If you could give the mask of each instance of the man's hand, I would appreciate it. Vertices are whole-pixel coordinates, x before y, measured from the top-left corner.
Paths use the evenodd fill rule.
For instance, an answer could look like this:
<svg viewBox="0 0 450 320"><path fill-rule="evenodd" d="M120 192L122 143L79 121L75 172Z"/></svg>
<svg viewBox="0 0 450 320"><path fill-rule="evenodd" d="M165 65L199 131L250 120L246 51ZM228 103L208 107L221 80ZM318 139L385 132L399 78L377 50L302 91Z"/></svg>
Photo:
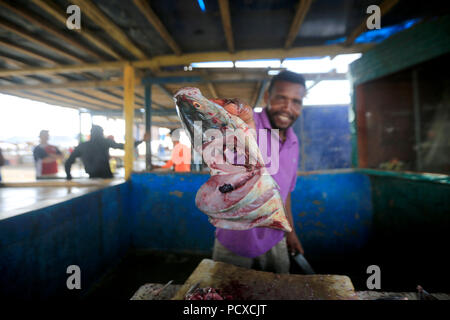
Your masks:
<svg viewBox="0 0 450 320"><path fill-rule="evenodd" d="M298 253L304 254L304 251L300 241L297 236L295 232L296 231L293 231L286 234L286 240L288 248L288 252L292 255L294 255Z"/></svg>
<svg viewBox="0 0 450 320"><path fill-rule="evenodd" d="M248 125L250 129L255 129L255 126L253 118L253 111L251 107L247 104L243 102L236 98L234 99L219 99L211 100L221 106L227 111L233 115L238 116L242 120Z"/></svg>

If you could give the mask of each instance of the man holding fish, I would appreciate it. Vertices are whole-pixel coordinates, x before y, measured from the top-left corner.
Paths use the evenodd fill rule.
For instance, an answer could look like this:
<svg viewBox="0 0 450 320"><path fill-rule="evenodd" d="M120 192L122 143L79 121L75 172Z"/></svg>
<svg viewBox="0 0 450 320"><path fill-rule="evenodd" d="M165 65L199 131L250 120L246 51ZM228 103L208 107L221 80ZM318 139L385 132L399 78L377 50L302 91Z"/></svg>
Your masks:
<svg viewBox="0 0 450 320"><path fill-rule="evenodd" d="M219 99L211 101L203 97L197 88L183 88L176 93L175 100L179 116L197 151L202 152L203 159L210 169L211 177L199 190L196 197L196 206L208 216L210 221L216 228L213 252L213 259L247 268L279 273L289 273L290 265L289 254L304 253L302 246L295 232L291 209L291 192L295 189L299 156L299 143L292 126L301 113L302 101L306 93L305 81L302 75L284 70L273 78L264 96L266 106L261 113L253 112L252 108L237 99ZM225 135L215 137L208 134L211 130ZM229 128L237 132L233 137L226 133ZM199 136L202 137L200 146L194 142ZM271 155L266 155L260 150L271 150ZM236 163L238 158L244 159L245 163ZM256 135L250 131L256 130ZM226 162L220 161L226 157Z"/></svg>
<svg viewBox="0 0 450 320"><path fill-rule="evenodd" d="M285 232L270 228L255 228L248 230L235 230L217 229L213 252L213 260L225 262L245 267L280 273L288 273L290 266L288 253L305 253L295 231L291 209L291 193L295 188L299 155L299 143L292 126L296 119L300 116L303 98L306 94L305 81L302 75L287 71L283 71L273 78L264 96L265 107L261 113L253 112L250 106L246 105L239 111L234 104L224 106L227 111L238 116L248 124L250 128L255 128L257 133L262 129L279 129L279 142L280 148L278 172L271 175L279 185L282 198L285 205L286 215L292 228L291 232Z"/></svg>

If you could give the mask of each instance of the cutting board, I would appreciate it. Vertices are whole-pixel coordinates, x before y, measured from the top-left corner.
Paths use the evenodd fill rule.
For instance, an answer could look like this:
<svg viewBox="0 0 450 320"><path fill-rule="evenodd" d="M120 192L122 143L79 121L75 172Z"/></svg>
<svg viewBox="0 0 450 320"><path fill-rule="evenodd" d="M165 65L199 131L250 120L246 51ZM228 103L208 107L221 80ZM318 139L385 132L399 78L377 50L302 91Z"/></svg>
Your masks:
<svg viewBox="0 0 450 320"><path fill-rule="evenodd" d="M349 277L340 275L308 275L278 274L248 269L208 259L203 259L173 298L173 300L183 300L187 292L194 284L199 283L199 288L210 287L222 290L225 294L229 294L236 300L357 300L353 285Z"/></svg>

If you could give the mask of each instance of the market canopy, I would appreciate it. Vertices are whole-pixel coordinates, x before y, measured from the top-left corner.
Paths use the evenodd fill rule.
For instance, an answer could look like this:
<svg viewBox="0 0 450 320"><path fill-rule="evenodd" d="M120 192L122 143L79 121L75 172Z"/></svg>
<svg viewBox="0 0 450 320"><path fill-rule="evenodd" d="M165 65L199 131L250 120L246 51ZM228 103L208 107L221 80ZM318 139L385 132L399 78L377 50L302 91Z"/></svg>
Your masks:
<svg viewBox="0 0 450 320"><path fill-rule="evenodd" d="M177 121L171 96L177 88L187 85L196 85L208 97L239 97L256 106L261 98L264 86L270 77L267 68L240 69L236 68L192 68L191 63L213 61L229 61L334 56L365 51L377 43L377 39L358 39L366 30L367 6L380 5L382 27L395 26L416 19L425 19L446 13L439 8L438 1L360 0L209 0L188 1L104 0L18 0L10 1L0 0L0 92L44 102L113 116L122 114L124 93L123 71L125 65L132 65L135 77L134 103L137 118L144 118L139 112L145 105L144 83L152 84L151 106L153 123L170 127ZM68 30L66 8L73 4L81 8L81 30ZM307 80L343 80L346 76L333 71L326 74L307 74Z"/></svg>

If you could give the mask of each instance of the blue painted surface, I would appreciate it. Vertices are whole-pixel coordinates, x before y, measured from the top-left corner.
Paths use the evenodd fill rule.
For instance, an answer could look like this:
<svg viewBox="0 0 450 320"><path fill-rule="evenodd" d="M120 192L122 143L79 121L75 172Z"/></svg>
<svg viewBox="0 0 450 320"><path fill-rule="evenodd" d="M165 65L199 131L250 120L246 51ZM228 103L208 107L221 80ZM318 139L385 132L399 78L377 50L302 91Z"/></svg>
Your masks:
<svg viewBox="0 0 450 320"><path fill-rule="evenodd" d="M110 187L69 200L65 202L0 221L0 297L41 298L72 297L81 293L66 290L66 267L73 264L81 266L83 294L110 268L117 264L129 248L165 250L183 252L211 253L215 229L210 225L206 216L195 207L194 199L198 189L209 178L208 174L166 174L144 173L132 175L130 182ZM392 177L376 176L376 185L371 185L373 177L364 172L349 171L326 173L303 174L298 177L297 185L292 195L292 208L295 227L309 258L314 260L325 258L338 263L343 256L356 261L362 252L371 256L374 248L381 252L380 259L388 252L393 242L384 240L388 235L399 246L411 241L394 234L387 234L386 230L396 225L397 230L410 230L413 223L418 235L421 225L426 224L429 230L438 230L441 238L446 239L448 225L447 210L448 185L431 181L426 182L403 178L405 182L400 185L393 184ZM430 189L430 183L433 188L433 201L423 201L416 203L405 198L410 189L419 195ZM403 255L401 261L395 261L400 269L412 262L418 270L424 266L418 264L413 255ZM435 237L418 237L421 250L435 246ZM436 204L441 204L440 219L430 220L428 212L436 212ZM397 190L395 199L391 200L392 190ZM430 254L426 264L437 257ZM412 218L408 214L411 210L416 213ZM399 216L402 220L400 224L395 224Z"/></svg>
<svg viewBox="0 0 450 320"><path fill-rule="evenodd" d="M369 179L364 175L356 173L344 173L340 174L317 174L298 177L297 187L292 194L292 203L294 223L301 240L311 255L338 253L342 251L349 253L362 247L368 238L372 211ZM211 253L214 237L214 229L209 223L206 216L197 209L194 201L197 190L210 176L202 174L133 174L132 179L132 207L131 211L135 213L132 243L136 248L154 248L166 250L192 251Z"/></svg>
<svg viewBox="0 0 450 320"><path fill-rule="evenodd" d="M195 195L202 184L207 181L210 175L202 174L147 174L133 174L131 179L132 187L132 199L131 210L134 214L133 220L134 230L132 236L132 245L137 248L152 248L156 249L198 252L211 252L214 236L214 227L208 223L207 216L199 211L195 205Z"/></svg>
<svg viewBox="0 0 450 320"><path fill-rule="evenodd" d="M69 291L66 287L67 274L66 270L69 265L79 265L82 271L81 283L82 289L90 287L105 271L116 263L123 256L130 245L130 226L127 216L127 211L129 196L129 184L125 183L117 186L110 187L69 200L58 204L0 221L0 297L28 299L37 298L73 297L81 294L78 290Z"/></svg>
<svg viewBox="0 0 450 320"><path fill-rule="evenodd" d="M298 169L302 171L312 171L334 169L351 168L351 139L350 124L348 118L349 106L318 106L316 107L305 107L302 112L302 116L294 125L294 130L299 138L300 146L300 159Z"/></svg>
<svg viewBox="0 0 450 320"><path fill-rule="evenodd" d="M339 174L316 174L299 176L296 187L291 196L293 218L296 231L306 251L310 257L338 255L342 253L353 254L363 247L367 242L370 236L373 212L372 207L370 181L368 177L362 174L354 173L341 173Z"/></svg>

